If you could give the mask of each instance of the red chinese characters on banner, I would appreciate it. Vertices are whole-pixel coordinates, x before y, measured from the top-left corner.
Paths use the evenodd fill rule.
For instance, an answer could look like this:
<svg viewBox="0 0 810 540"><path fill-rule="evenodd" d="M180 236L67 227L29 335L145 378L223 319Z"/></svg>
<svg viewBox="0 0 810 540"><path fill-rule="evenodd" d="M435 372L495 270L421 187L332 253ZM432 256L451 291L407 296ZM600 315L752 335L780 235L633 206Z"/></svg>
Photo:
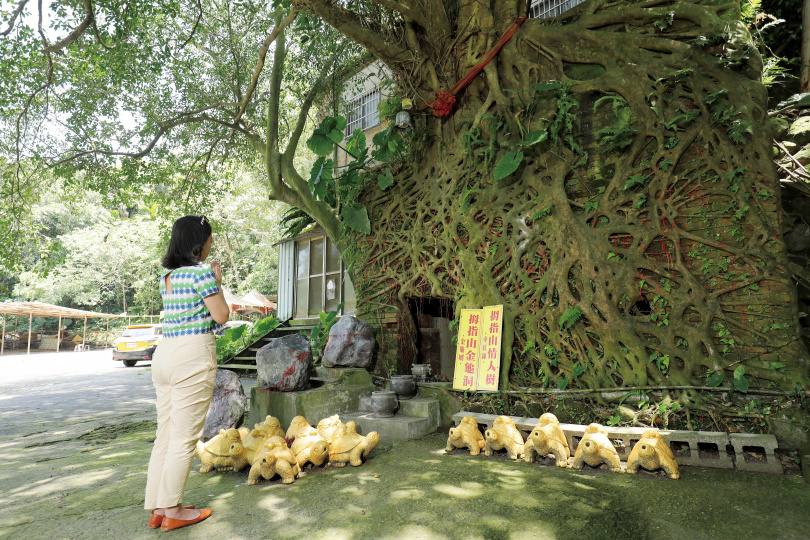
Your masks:
<svg viewBox="0 0 810 540"><path fill-rule="evenodd" d="M488 306L483 308L483 319L478 371L477 390L498 390L502 336L503 306Z"/></svg>
<svg viewBox="0 0 810 540"><path fill-rule="evenodd" d="M499 381L500 363L500 353L502 341L502 330L503 306L489 306L482 309L466 309L461 311L459 320L458 343L453 388L463 390L497 390Z"/></svg>
<svg viewBox="0 0 810 540"><path fill-rule="evenodd" d="M458 341L454 374L453 387L460 390L475 390L478 373L478 366L480 362L480 339L483 310L462 309L459 321Z"/></svg>

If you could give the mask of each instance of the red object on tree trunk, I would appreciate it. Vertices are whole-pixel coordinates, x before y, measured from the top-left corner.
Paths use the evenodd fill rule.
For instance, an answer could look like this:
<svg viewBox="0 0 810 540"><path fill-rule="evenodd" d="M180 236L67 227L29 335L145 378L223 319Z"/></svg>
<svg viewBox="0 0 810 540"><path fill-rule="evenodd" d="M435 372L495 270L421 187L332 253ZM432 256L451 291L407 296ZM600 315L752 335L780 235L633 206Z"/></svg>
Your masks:
<svg viewBox="0 0 810 540"><path fill-rule="evenodd" d="M450 114L456 101L455 96L446 91L440 91L435 94L436 99L428 104L433 108L434 117L442 118Z"/></svg>
<svg viewBox="0 0 810 540"><path fill-rule="evenodd" d="M490 51L485 54L479 63L475 66L459 81L448 91L440 91L435 94L435 100L421 106L420 109L424 109L429 106L433 108L433 113L437 118L442 118L450 114L456 101L455 95L462 89L491 61L514 34L526 19L525 17L516 20Z"/></svg>

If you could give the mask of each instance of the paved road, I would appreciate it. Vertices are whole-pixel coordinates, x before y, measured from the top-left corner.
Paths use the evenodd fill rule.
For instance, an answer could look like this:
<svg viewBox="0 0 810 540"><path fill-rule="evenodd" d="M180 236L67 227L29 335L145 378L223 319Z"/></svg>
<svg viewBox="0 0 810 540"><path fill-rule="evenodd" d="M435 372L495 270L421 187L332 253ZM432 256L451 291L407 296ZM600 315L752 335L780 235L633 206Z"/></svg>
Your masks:
<svg viewBox="0 0 810 540"><path fill-rule="evenodd" d="M7 354L0 357L0 433L4 440L30 437L36 433L39 442L71 438L96 428L108 422L155 420L154 392L148 363L140 363L134 368L124 367L122 363L111 359L111 349L82 352L65 351L57 353Z"/></svg>

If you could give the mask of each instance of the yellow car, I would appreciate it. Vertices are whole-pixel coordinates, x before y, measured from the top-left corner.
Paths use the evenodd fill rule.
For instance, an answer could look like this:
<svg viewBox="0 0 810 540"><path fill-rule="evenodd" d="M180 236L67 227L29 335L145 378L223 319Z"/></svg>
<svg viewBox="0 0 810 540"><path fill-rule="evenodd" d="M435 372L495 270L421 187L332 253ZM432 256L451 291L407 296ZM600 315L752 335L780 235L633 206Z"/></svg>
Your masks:
<svg viewBox="0 0 810 540"><path fill-rule="evenodd" d="M126 367L134 367L139 360L147 360L151 361L154 351L162 338L162 325L145 324L143 325L133 325L127 326L120 336L113 343L113 361L122 361Z"/></svg>

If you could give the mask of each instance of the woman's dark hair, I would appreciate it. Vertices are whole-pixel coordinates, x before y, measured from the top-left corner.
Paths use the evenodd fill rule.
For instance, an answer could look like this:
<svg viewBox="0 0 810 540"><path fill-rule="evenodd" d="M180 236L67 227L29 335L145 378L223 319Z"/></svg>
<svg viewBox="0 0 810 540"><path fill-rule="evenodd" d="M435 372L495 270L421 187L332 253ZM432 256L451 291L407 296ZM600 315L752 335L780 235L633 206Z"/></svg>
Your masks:
<svg viewBox="0 0 810 540"><path fill-rule="evenodd" d="M208 238L212 232L212 228L205 216L188 215L176 220L173 226L170 241L166 252L161 262L164 268L171 270L184 266L191 266L199 263L198 259Z"/></svg>

